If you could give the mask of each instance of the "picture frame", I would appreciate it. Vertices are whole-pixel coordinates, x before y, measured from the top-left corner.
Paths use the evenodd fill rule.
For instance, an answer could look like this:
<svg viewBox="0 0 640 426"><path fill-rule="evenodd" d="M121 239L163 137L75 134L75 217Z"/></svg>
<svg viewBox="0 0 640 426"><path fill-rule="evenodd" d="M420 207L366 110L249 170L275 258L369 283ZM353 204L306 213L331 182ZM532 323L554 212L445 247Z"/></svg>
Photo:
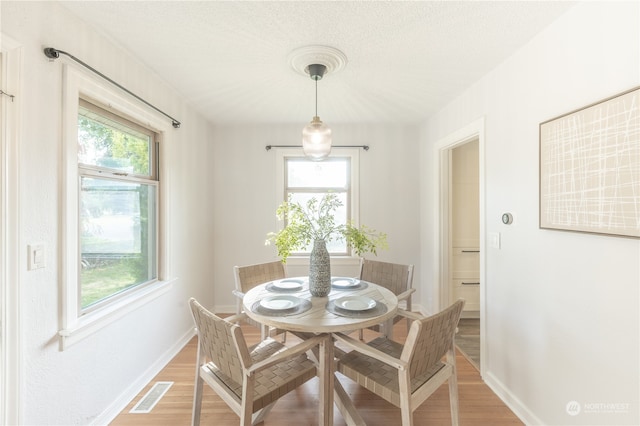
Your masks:
<svg viewBox="0 0 640 426"><path fill-rule="evenodd" d="M574 231L634 238L640 238L640 86L541 123L539 127L539 228L544 229Z"/></svg>

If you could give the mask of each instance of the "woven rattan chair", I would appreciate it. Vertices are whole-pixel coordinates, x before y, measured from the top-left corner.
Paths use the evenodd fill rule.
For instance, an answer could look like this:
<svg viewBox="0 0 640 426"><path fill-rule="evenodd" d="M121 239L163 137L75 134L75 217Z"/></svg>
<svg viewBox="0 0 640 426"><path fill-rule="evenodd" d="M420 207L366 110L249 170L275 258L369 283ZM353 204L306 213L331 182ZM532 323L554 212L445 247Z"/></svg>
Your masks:
<svg viewBox="0 0 640 426"><path fill-rule="evenodd" d="M305 352L315 348L325 337L315 337L288 348L281 343L269 338L252 347L247 346L240 326L232 322L240 319L235 316L223 319L206 310L192 297L189 302L198 334L198 349L192 421L192 425L199 425L202 402L203 386L204 381L227 403L240 418L240 425L252 425L261 422L279 398L316 376L316 365L306 357Z"/></svg>
<svg viewBox="0 0 640 426"><path fill-rule="evenodd" d="M236 314L240 314L243 310L242 300L246 292L258 285L266 282L286 278L285 269L283 263L279 261L242 266L234 266L235 286L233 293L236 297ZM283 340L286 336L283 330L270 329L266 326L259 324L252 320L247 321L261 328L262 340L271 334L278 334L283 333Z"/></svg>
<svg viewBox="0 0 640 426"><path fill-rule="evenodd" d="M412 307L411 300L411 295L416 290L412 288L413 274L414 266L369 260L362 258L360 265L360 279L374 283L382 286L393 292L398 298L399 303L405 301L404 310L411 311ZM396 316L387 326L382 328L378 325L373 326L368 328L377 332L381 332L387 337L391 338L392 325L401 320L402 316ZM363 340L363 331L359 330L359 338ZM409 329L411 319L407 319L407 329Z"/></svg>
<svg viewBox="0 0 640 426"><path fill-rule="evenodd" d="M383 337L379 337L370 342L365 343L340 333L333 334L336 339L353 350L340 357L337 368L339 372L401 409L402 426L413 426L413 411L423 403L441 384L448 381L452 425L458 425L458 398L454 338L457 326L464 304L464 300L459 300L436 315L425 318L413 313L399 311L413 319L406 341L403 345Z"/></svg>

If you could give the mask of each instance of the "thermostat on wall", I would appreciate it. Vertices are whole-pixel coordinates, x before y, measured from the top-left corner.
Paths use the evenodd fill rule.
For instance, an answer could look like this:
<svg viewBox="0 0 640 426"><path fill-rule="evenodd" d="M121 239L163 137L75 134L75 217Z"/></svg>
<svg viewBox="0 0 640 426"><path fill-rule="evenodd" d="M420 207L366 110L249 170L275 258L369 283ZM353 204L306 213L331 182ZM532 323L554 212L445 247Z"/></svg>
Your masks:
<svg viewBox="0 0 640 426"><path fill-rule="evenodd" d="M511 213L504 213L502 216L502 222L507 225L512 223L513 221L513 217Z"/></svg>

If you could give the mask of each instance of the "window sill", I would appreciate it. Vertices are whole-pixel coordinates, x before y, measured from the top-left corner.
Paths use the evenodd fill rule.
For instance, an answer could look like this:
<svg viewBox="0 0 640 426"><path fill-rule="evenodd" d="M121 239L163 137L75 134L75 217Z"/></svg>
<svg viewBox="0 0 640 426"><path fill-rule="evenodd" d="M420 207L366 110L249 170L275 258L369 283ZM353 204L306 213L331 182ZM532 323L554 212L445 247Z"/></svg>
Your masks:
<svg viewBox="0 0 640 426"><path fill-rule="evenodd" d="M60 350L64 351L74 344L97 332L100 329L112 323L143 305L166 293L172 288L175 278L164 281L159 281L153 284L133 293L129 296L93 312L87 314L81 317L70 327L63 329L58 332L59 338Z"/></svg>

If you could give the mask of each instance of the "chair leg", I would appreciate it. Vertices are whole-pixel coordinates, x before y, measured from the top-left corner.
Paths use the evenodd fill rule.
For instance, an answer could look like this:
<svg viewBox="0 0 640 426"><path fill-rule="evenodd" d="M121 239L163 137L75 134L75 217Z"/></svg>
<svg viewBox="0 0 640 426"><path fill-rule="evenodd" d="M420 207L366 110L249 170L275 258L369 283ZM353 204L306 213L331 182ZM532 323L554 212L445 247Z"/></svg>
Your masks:
<svg viewBox="0 0 640 426"><path fill-rule="evenodd" d="M237 298L236 299L236 315L239 315L243 310L242 300ZM240 322L236 322L237 324Z"/></svg>
<svg viewBox="0 0 640 426"><path fill-rule="evenodd" d="M401 421L402 426L413 426L413 416L411 411L409 407L408 406L406 407L402 407L401 410Z"/></svg>
<svg viewBox="0 0 640 426"><path fill-rule="evenodd" d="M194 398L192 416L192 426L199 426L200 422L201 407L202 403L203 385L203 380L199 374L199 368L197 367L195 388L194 391Z"/></svg>
<svg viewBox="0 0 640 426"><path fill-rule="evenodd" d="M411 404L411 382L410 373L407 369L403 371L399 372L400 405L402 426L413 426L413 416Z"/></svg>
<svg viewBox="0 0 640 426"><path fill-rule="evenodd" d="M448 378L449 386L449 393L451 412L451 422L452 426L458 426L459 422L459 409L458 392L456 372L454 368L453 374Z"/></svg>
<svg viewBox="0 0 640 426"><path fill-rule="evenodd" d="M366 426L366 424L356 409L352 401L347 393L344 389L337 377L334 381L334 403L341 413L347 425L360 426Z"/></svg>
<svg viewBox="0 0 640 426"><path fill-rule="evenodd" d="M240 426L251 426L253 421L253 407L254 391L255 377L251 376L247 376L243 382L242 397L241 409L240 414Z"/></svg>
<svg viewBox="0 0 640 426"><path fill-rule="evenodd" d="M274 402L263 408L254 413L252 423L254 425L256 425L264 421L264 419L268 414L274 406L277 401L274 401Z"/></svg>
<svg viewBox="0 0 640 426"><path fill-rule="evenodd" d="M459 422L459 401L458 396L457 373L455 347L452 342L452 348L447 351L446 359L448 363L452 365L452 370L451 375L448 379L449 385L449 393L451 412L451 416L452 426L458 426Z"/></svg>

